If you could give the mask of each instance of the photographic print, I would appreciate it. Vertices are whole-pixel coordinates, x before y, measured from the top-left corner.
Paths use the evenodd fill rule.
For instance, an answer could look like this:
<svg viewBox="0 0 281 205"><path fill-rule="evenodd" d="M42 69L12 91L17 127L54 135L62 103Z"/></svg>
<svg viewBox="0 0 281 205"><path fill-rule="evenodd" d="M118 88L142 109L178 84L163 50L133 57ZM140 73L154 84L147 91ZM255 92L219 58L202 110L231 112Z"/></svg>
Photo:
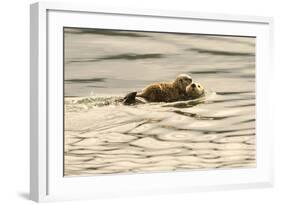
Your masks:
<svg viewBox="0 0 281 205"><path fill-rule="evenodd" d="M255 58L256 38L252 36L227 36L219 35L118 30L87 28L76 28L64 27L64 34L64 176L85 176L110 174L166 172L215 169L236 169L256 167L255 116Z"/></svg>

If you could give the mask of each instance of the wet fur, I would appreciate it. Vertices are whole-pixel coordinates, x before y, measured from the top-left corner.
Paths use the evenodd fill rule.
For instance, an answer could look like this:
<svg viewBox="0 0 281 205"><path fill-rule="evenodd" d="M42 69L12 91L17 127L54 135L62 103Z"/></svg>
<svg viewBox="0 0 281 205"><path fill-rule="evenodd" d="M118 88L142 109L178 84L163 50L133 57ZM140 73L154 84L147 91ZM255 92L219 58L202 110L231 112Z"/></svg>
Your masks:
<svg viewBox="0 0 281 205"><path fill-rule="evenodd" d="M173 102L181 100L184 96L186 91L186 87L192 83L192 81L191 77L185 74L181 74L177 76L177 78L172 82L166 82L154 83L144 88L140 93L132 92L125 96L123 103L125 104L129 104L136 103L136 96L145 100L145 102Z"/></svg>
<svg viewBox="0 0 281 205"><path fill-rule="evenodd" d="M186 91L186 89L185 91L187 85L191 84L192 80L191 77L185 74L181 74L177 76L177 78L172 82L167 82L155 83L150 85L145 88L141 92L137 94L137 97L141 97L150 102L172 102L180 100Z"/></svg>
<svg viewBox="0 0 281 205"><path fill-rule="evenodd" d="M172 102L176 101L180 99L183 93L181 89L173 83L154 83L156 84L152 84L143 89L143 90L141 93L137 94L137 97L141 97L146 99L151 102Z"/></svg>

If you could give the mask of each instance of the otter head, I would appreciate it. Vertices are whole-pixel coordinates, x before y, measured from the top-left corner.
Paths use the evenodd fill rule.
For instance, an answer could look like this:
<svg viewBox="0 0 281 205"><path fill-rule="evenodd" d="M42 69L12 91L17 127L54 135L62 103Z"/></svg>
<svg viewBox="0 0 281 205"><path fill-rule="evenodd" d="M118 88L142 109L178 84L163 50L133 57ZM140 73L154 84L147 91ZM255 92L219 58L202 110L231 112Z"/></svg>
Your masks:
<svg viewBox="0 0 281 205"><path fill-rule="evenodd" d="M193 99L200 97L205 93L204 87L198 83L192 82L194 83L192 83L188 86L186 88L186 92L187 96Z"/></svg>
<svg viewBox="0 0 281 205"><path fill-rule="evenodd" d="M192 79L189 75L185 74L182 74L178 75L176 79L173 84L174 84L175 87L180 88L178 89L182 92L185 92L186 87L191 84L192 80Z"/></svg>

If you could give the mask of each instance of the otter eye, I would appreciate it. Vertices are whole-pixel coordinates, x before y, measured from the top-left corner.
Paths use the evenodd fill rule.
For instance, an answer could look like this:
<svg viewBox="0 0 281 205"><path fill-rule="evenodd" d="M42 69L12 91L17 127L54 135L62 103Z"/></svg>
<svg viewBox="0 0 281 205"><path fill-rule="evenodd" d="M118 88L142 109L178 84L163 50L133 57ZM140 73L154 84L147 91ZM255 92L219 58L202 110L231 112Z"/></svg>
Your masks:
<svg viewBox="0 0 281 205"><path fill-rule="evenodd" d="M200 85L197 86L200 88Z"/></svg>

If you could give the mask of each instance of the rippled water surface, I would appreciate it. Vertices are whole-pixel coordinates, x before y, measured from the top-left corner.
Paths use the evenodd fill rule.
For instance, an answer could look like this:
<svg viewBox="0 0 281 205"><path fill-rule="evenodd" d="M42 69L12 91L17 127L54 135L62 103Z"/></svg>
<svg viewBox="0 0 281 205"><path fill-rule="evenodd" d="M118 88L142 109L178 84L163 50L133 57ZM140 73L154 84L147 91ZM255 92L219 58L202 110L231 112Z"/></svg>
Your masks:
<svg viewBox="0 0 281 205"><path fill-rule="evenodd" d="M89 29L66 28L64 32L65 59L64 68L65 98L64 175L69 176L122 173L137 173L167 171L184 171L192 169L234 168L256 167L255 135L255 37L229 37L221 36L122 31ZM139 91L147 85L154 82L171 81L180 73L187 73L197 82L201 83L207 90L206 96L192 101L184 101L172 103L151 103L126 106L116 102L117 99L133 91Z"/></svg>

